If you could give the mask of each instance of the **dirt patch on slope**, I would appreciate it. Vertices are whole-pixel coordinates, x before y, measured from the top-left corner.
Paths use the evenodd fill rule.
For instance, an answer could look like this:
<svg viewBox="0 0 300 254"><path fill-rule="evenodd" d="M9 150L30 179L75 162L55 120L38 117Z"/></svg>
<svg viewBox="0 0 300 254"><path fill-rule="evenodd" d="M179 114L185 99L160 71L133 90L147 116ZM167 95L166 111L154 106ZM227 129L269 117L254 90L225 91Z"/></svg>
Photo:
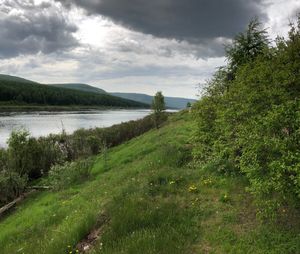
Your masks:
<svg viewBox="0 0 300 254"><path fill-rule="evenodd" d="M76 245L76 249L81 253L87 253L91 250L98 240L100 240L102 235L104 231L105 226L109 223L110 219L107 215L103 213L103 214L100 215L94 228L87 234L83 240L82 240Z"/></svg>

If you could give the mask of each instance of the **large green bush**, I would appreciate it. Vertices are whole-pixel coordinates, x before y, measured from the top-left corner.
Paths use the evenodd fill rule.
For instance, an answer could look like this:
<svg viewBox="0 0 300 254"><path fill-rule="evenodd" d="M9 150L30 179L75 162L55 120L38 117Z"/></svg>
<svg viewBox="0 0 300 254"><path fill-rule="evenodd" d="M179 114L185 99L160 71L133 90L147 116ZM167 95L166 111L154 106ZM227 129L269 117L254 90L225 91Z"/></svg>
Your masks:
<svg viewBox="0 0 300 254"><path fill-rule="evenodd" d="M300 100L294 100L275 107L265 115L256 121L252 121L247 128L245 128L240 141L243 145L243 151L240 165L241 171L245 173L251 184L249 189L255 196L260 198L260 202L266 203L275 207L291 203L299 207L300 191Z"/></svg>
<svg viewBox="0 0 300 254"><path fill-rule="evenodd" d="M196 146L194 150L194 156L200 164L206 164L215 165L217 171L228 173L238 173L245 174L250 184L249 189L255 197L263 211L274 214L280 206L297 205L300 200L300 168L299 164L300 158L300 67L300 17L298 24L292 25L288 39L278 38L274 46L269 45L265 31L260 29L259 25L250 25L245 33L238 35L227 52L228 65L219 69L209 82L201 99L193 108L198 127L195 137ZM247 36L252 39L247 42Z"/></svg>

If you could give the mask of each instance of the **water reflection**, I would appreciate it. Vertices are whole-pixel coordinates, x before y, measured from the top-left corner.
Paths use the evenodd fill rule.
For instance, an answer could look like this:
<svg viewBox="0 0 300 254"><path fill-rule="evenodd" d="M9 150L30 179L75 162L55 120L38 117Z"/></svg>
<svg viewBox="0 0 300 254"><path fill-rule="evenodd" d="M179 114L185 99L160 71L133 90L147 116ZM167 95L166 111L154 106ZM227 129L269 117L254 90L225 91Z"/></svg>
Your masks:
<svg viewBox="0 0 300 254"><path fill-rule="evenodd" d="M10 113L0 114L0 146L5 148L8 137L14 129L26 128L34 137L45 136L51 133L60 133L64 128L67 133L71 133L80 128L106 127L123 122L142 118L150 113L150 110L105 110L99 111L92 111L84 112L80 111L66 112L50 112Z"/></svg>

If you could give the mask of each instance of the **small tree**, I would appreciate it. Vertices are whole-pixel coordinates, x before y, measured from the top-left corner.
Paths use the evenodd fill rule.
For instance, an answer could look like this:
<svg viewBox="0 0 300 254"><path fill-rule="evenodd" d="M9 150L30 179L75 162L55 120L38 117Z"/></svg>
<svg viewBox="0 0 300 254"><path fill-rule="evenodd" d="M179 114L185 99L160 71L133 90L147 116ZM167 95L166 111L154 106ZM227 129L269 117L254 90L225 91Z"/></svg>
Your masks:
<svg viewBox="0 0 300 254"><path fill-rule="evenodd" d="M159 128L159 124L160 120L161 119L163 115L163 111L165 110L165 106L164 95L163 97L162 92L158 91L155 95L152 102L152 108L154 112L153 111L154 116L154 120L156 128Z"/></svg>
<svg viewBox="0 0 300 254"><path fill-rule="evenodd" d="M258 19L252 19L249 24L246 31L237 35L233 40L233 42L225 47L226 54L227 60L229 64L229 80L234 79L237 70L240 66L249 62L255 59L258 55L262 54L265 49L269 47L269 41L266 29L263 29L261 24Z"/></svg>

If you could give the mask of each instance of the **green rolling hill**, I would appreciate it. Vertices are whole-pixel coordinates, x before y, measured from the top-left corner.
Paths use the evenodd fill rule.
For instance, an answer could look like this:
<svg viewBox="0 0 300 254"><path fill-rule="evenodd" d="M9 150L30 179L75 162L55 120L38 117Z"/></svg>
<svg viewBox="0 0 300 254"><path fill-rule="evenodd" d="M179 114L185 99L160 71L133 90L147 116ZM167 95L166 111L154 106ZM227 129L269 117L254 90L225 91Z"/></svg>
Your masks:
<svg viewBox="0 0 300 254"><path fill-rule="evenodd" d="M111 107L126 107L145 108L150 107L146 104L121 98L109 94L83 91L77 89L71 89L49 86L12 76L1 75L0 82L0 106L26 106L30 105L33 106L79 106L92 107L96 106Z"/></svg>
<svg viewBox="0 0 300 254"><path fill-rule="evenodd" d="M145 107L146 103L148 108L152 102L153 96L145 94L137 93L118 93L120 92L109 93L102 89L87 84L77 83L60 83L56 84L46 84L50 90L55 88L68 90L72 90L72 92L67 91L67 94L73 93L77 92L77 96L79 91L81 92L100 95L107 100L109 98L116 97L120 98L119 104L123 104L124 100L128 102L129 101L133 102L134 100L135 105L139 105ZM166 96L165 99L166 107L173 109L185 109L188 102L193 103L197 101L194 99L175 97L170 97ZM13 82L19 86L22 84L31 84L40 85L42 84L29 80L14 76L0 74L0 82ZM13 96L9 99L13 101L18 101L22 100L23 94L16 98ZM87 101L82 105L90 105ZM61 105L59 101L58 104L53 105ZM83 93L82 95L84 98L85 96ZM37 100L39 101L42 99L40 98ZM78 103L76 100L74 103ZM41 103L39 102L33 102L36 103ZM29 87L26 88L29 89Z"/></svg>

